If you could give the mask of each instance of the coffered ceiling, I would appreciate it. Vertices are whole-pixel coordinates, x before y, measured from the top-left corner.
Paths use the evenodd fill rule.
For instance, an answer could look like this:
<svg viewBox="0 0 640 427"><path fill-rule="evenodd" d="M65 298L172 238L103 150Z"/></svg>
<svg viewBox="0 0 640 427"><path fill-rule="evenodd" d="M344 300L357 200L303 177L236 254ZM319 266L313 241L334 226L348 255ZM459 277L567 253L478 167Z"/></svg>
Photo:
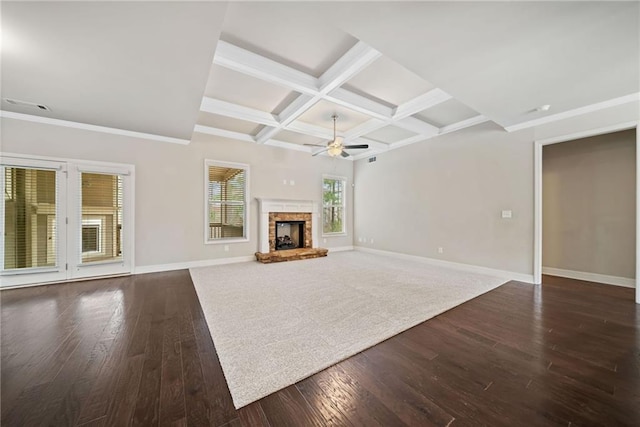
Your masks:
<svg viewBox="0 0 640 427"><path fill-rule="evenodd" d="M254 144L266 144L313 153L333 138L332 115L338 114L337 131L349 143L369 145L369 149L349 152L358 158L492 120L509 132L623 103L639 102L639 4L635 2L470 2L101 2L2 2L2 6L2 116L119 133L129 132L144 138L188 144L194 132ZM7 103L4 97L48 105L50 112ZM549 111L536 109L549 103Z"/></svg>
<svg viewBox="0 0 640 427"><path fill-rule="evenodd" d="M318 151L333 139L332 116L337 115L336 132L349 144L368 144L369 150L354 150L349 153L362 155L387 149L394 144L404 144L426 139L446 131L447 126L459 129L486 121L485 117L362 41L326 22L300 19L293 8L276 14L272 9L253 4L237 3L229 6L214 59L201 109L202 113L195 128L197 132L262 144L276 145L295 149Z"/></svg>

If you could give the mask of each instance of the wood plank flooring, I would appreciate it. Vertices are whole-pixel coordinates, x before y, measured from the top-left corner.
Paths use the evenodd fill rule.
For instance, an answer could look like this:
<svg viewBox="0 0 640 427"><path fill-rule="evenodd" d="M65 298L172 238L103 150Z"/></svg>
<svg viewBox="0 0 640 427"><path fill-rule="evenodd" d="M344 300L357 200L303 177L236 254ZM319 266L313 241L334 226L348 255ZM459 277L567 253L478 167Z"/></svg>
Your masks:
<svg viewBox="0 0 640 427"><path fill-rule="evenodd" d="M328 425L401 426L465 426L470 425L511 426L640 426L640 307L634 303L634 290L545 276L543 286L511 282L373 347L330 368L236 411L233 404L189 274L182 271L1 291L1 425L6 426L124 426L128 425L225 426L317 426Z"/></svg>

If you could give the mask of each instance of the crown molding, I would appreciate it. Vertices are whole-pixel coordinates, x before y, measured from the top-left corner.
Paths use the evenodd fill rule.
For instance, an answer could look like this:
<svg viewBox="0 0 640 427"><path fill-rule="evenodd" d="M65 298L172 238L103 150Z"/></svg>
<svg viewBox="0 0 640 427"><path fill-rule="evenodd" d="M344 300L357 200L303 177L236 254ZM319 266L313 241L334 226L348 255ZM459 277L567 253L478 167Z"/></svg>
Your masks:
<svg viewBox="0 0 640 427"><path fill-rule="evenodd" d="M190 140L133 131L116 128L94 125L83 123L51 118L0 110L0 117L5 118L32 122L45 124L62 127L72 128L129 137L185 145L189 144Z"/></svg>
<svg viewBox="0 0 640 427"><path fill-rule="evenodd" d="M512 132L533 127L536 126L553 122L594 112L624 104L634 102L638 102L640 99L640 92L620 97L597 103L547 116L532 120L508 126L503 128L509 132Z"/></svg>
<svg viewBox="0 0 640 427"><path fill-rule="evenodd" d="M203 97L200 110L206 112L232 118L270 126L278 126L279 124L278 120L272 114L255 109L239 105L216 99L208 97Z"/></svg>
<svg viewBox="0 0 640 427"><path fill-rule="evenodd" d="M226 138L233 139L245 142L256 143L255 139L250 135L238 132L231 131L223 129L208 126L200 125L194 125L194 132L197 133L206 134Z"/></svg>

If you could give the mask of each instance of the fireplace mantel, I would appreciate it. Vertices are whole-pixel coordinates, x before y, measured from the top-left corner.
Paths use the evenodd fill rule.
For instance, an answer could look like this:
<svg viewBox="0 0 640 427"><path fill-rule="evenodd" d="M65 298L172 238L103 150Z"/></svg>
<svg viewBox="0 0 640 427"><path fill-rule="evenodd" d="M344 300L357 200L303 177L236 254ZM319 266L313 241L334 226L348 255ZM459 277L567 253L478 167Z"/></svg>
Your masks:
<svg viewBox="0 0 640 427"><path fill-rule="evenodd" d="M315 201L305 200L273 199L263 198L256 198L259 203L259 252L266 253L270 253L269 230L269 213L278 212L301 213L310 213L312 218L311 225L311 232L312 248L318 248L318 228L320 219L318 213L318 205Z"/></svg>

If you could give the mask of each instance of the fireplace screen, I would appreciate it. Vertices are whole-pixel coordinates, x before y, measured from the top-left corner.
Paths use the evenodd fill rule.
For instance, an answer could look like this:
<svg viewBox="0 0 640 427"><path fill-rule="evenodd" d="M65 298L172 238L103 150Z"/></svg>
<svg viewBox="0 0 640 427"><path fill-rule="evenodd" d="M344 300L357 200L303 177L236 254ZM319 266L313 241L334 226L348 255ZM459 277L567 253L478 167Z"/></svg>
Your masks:
<svg viewBox="0 0 640 427"><path fill-rule="evenodd" d="M299 248L304 248L304 237L305 221L277 221L275 225L275 250L283 250Z"/></svg>

